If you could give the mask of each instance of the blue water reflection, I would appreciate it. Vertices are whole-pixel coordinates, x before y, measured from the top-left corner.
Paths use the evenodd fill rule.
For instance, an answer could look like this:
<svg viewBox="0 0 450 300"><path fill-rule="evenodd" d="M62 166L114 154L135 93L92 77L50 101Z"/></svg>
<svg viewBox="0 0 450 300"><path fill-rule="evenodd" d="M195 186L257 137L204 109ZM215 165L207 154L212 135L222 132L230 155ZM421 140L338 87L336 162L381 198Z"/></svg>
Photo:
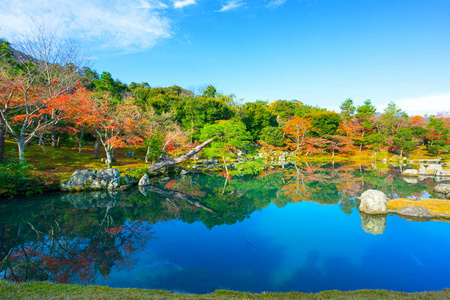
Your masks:
<svg viewBox="0 0 450 300"><path fill-rule="evenodd" d="M188 224L178 221L162 222L153 227L156 238L149 242L145 251L137 256L139 262L131 273L115 272L101 284L118 287L156 288L180 292L203 293L224 289L255 292L272 291L292 291L315 292L324 290L385 289L404 291L438 290L450 286L449 271L450 229L449 224L441 222L416 223L407 221L395 216L388 216L386 231L381 235L372 235L362 231L359 214L346 215L336 206L326 206L314 203L302 202L279 208L273 205L252 214L251 218L231 226L219 226L210 230L200 223Z"/></svg>
<svg viewBox="0 0 450 300"><path fill-rule="evenodd" d="M386 289L410 292L442 289L450 286L450 224L443 221L414 222L393 215L381 216L360 215L356 198L362 191L372 188L381 190L393 197L440 197L432 191L437 182L430 178L413 182L403 179L399 169L379 169L374 166L322 166L307 164L295 166L288 170L271 170L257 177L235 177L230 181L218 175L197 175L172 178L149 187L124 191L107 191L77 194L55 194L23 199L15 199L0 203L0 278L16 281L42 280L62 283L97 284L115 287L157 289L193 293L206 293L221 289L255 292L272 291L291 291L314 292L325 290Z"/></svg>

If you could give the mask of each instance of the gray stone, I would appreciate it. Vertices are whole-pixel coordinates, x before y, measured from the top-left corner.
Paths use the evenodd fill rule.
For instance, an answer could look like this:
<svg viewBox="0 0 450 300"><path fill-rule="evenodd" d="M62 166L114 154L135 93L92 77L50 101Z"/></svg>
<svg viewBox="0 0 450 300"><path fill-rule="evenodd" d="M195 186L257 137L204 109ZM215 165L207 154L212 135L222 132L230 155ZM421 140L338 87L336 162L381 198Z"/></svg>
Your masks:
<svg viewBox="0 0 450 300"><path fill-rule="evenodd" d="M403 207L395 212L398 214L403 215L411 217L420 217L429 218L433 217L433 216L429 210L423 207L415 206L411 206L407 207Z"/></svg>
<svg viewBox="0 0 450 300"><path fill-rule="evenodd" d="M434 176L437 177L450 177L450 171L444 170L437 170L434 172Z"/></svg>
<svg viewBox="0 0 450 300"><path fill-rule="evenodd" d="M389 201L387 197L383 192L375 190L370 189L366 191L360 196L361 202L359 208L362 212L369 214L386 214L386 203Z"/></svg>
<svg viewBox="0 0 450 300"><path fill-rule="evenodd" d="M110 189L114 189L120 187L120 173L117 169L113 168L103 169L96 171L89 169L79 170L75 171L67 182L61 182L60 186L62 190L91 190Z"/></svg>
<svg viewBox="0 0 450 300"><path fill-rule="evenodd" d="M405 176L418 176L418 170L414 169L407 169L403 171L402 175Z"/></svg>
<svg viewBox="0 0 450 300"><path fill-rule="evenodd" d="M148 175L146 174L145 173L139 181L138 186L146 186L150 185L150 180Z"/></svg>
<svg viewBox="0 0 450 300"><path fill-rule="evenodd" d="M360 214L361 218L361 226L364 231L371 234L376 235L382 234L385 231L386 227L386 215L370 215L363 213Z"/></svg>
<svg viewBox="0 0 450 300"><path fill-rule="evenodd" d="M442 170L442 165L438 164L430 164L427 166L427 170L433 171L436 170Z"/></svg>
<svg viewBox="0 0 450 300"><path fill-rule="evenodd" d="M427 170L423 164L421 164L418 171L418 175L431 175L431 173Z"/></svg>
<svg viewBox="0 0 450 300"><path fill-rule="evenodd" d="M90 186L91 188L96 189L114 189L119 187L120 185L120 173L117 169L113 168L106 168L108 169L103 169L96 171L94 171L94 173L92 177L92 182Z"/></svg>
<svg viewBox="0 0 450 300"><path fill-rule="evenodd" d="M438 193L445 194L445 195L450 193L450 184L439 184L434 187L434 191Z"/></svg>
<svg viewBox="0 0 450 300"><path fill-rule="evenodd" d="M75 188L76 189L83 189L85 186L86 181L93 173L92 168L87 169L77 170L71 175L71 176L69 180L65 182L61 182L60 186L63 190Z"/></svg>

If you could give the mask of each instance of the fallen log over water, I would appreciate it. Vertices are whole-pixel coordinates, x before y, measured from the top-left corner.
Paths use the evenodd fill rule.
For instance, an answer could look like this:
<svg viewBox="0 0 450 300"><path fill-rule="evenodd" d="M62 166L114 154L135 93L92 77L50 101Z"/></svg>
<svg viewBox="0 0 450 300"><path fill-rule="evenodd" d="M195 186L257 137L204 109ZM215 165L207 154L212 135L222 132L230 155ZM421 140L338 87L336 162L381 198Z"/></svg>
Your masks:
<svg viewBox="0 0 450 300"><path fill-rule="evenodd" d="M196 154L200 152L200 151L214 140L214 138L207 140L201 144L197 146L192 150L186 154L176 158L164 160L164 161L156 163L150 166L149 171L149 172L153 172L159 170L159 169L164 167L182 162L192 157Z"/></svg>

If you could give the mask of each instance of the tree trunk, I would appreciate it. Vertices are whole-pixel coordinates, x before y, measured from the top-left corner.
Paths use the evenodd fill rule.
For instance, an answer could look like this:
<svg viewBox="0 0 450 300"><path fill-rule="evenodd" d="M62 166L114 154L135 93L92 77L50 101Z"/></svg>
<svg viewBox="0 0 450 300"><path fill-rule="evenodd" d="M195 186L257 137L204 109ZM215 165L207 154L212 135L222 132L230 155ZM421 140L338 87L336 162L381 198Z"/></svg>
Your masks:
<svg viewBox="0 0 450 300"><path fill-rule="evenodd" d="M24 153L25 149L25 145L23 141L21 140L20 140L16 143L18 144L19 158L21 162L25 162L25 157Z"/></svg>
<svg viewBox="0 0 450 300"><path fill-rule="evenodd" d="M209 139L196 147L192 150L186 154L176 158L170 159L165 160L152 165L149 169L149 172L152 172L164 167L182 162L188 159L189 159L199 152L210 143L215 140L214 139L215 138Z"/></svg>
<svg viewBox="0 0 450 300"><path fill-rule="evenodd" d="M4 123L3 119L0 115L0 163L4 158L4 150L6 134L6 127Z"/></svg>
<svg viewBox="0 0 450 300"><path fill-rule="evenodd" d="M105 147L106 157L106 161L105 161L107 165L108 168L111 168L112 160L112 155L111 151L108 151Z"/></svg>
<svg viewBox="0 0 450 300"><path fill-rule="evenodd" d="M97 136L94 146L94 154L93 158L97 159L99 154L100 145L101 141L100 143L100 138L97 134Z"/></svg>
<svg viewBox="0 0 450 300"><path fill-rule="evenodd" d="M150 153L150 146L148 146L147 149L145 157L145 162L148 162L148 158Z"/></svg>
<svg viewBox="0 0 450 300"><path fill-rule="evenodd" d="M57 147L58 144L57 137L56 127L54 126L52 126L51 135L51 143L52 147Z"/></svg>

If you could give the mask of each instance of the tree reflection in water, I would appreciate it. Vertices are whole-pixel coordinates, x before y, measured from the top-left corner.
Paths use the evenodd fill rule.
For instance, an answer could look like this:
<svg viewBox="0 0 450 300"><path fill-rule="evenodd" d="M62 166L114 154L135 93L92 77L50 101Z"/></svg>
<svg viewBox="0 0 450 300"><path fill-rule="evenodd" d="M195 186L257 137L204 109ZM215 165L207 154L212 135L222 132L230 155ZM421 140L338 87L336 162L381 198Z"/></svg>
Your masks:
<svg viewBox="0 0 450 300"><path fill-rule="evenodd" d="M298 163L286 170L276 168L265 171L258 176L235 176L229 179L219 175L197 175L175 178L151 187L118 192L107 191L90 193L55 195L22 200L18 199L0 203L0 270L2 278L16 281L39 280L48 280L61 283L94 283L98 276L107 277L113 268L131 268L137 262L133 259L152 237L151 226L157 222L169 220L180 220L186 223L202 222L208 229L225 224L231 225L249 218L252 213L273 204L281 208L290 203L308 201L326 205L338 205L343 212L350 215L358 205L357 197L365 190L371 188L381 190L391 197L424 196L427 192L433 196L432 187L438 183L429 179L415 183L405 182L400 175L400 170L374 165L366 166L354 165ZM361 225L365 231L374 234L381 234L385 227L385 219L361 216Z"/></svg>
<svg viewBox="0 0 450 300"><path fill-rule="evenodd" d="M4 215L0 224L0 255L1 263L0 268L4 279L16 281L27 281L31 280L50 281L61 283L80 283L87 284L95 282L98 275L105 277L110 273L112 268L130 268L135 262L132 258L133 253L142 248L151 236L150 228L148 224L142 221L127 222L123 220L114 220L115 216L110 213L111 207L94 208L98 202L94 202L91 208L77 209L68 203L57 200L51 201L31 201L34 203L23 203L17 204L18 210L14 215ZM100 193L96 193L91 195L95 199ZM83 194L84 199L90 194ZM104 194L102 200L107 198ZM72 199L77 196L71 195ZM2 209L2 212L9 212Z"/></svg>

